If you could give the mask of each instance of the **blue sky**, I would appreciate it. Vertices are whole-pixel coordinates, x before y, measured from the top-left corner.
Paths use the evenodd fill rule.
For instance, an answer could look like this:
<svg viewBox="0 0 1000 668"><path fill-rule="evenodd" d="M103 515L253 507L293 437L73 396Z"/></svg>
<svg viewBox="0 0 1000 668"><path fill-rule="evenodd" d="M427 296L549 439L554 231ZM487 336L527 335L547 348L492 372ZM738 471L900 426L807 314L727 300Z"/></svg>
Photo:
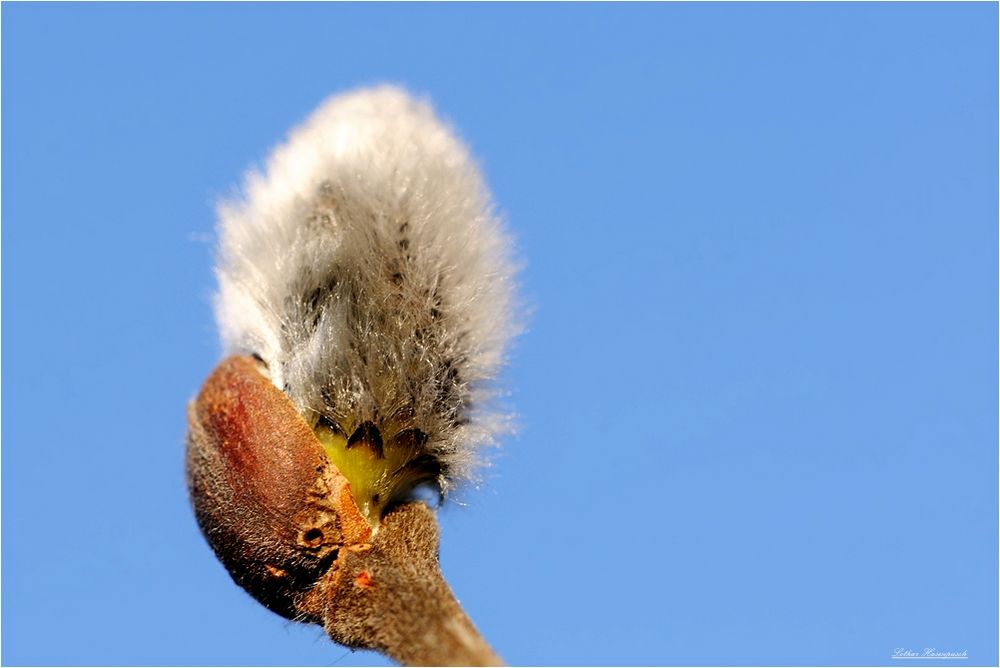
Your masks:
<svg viewBox="0 0 1000 668"><path fill-rule="evenodd" d="M472 618L507 661L517 664L888 664L895 648L969 652L962 665L997 664L997 95L997 4L544 5L5 5L2 9L2 336L2 661L6 664L386 664L380 656L328 644L319 628L293 625L264 610L233 584L199 535L186 499L182 461L186 403L220 356L211 311L214 202L329 94L388 80L428 96L473 147L525 262L523 293L534 312L505 376L521 429L496 455L484 485L441 510L443 569Z"/></svg>

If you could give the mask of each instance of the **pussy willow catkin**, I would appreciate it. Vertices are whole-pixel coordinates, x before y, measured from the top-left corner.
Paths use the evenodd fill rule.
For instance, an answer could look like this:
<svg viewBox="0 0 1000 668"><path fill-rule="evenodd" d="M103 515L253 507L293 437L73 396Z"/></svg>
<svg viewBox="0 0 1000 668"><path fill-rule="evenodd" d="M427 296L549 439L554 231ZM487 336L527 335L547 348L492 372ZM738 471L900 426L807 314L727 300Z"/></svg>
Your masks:
<svg viewBox="0 0 1000 668"><path fill-rule="evenodd" d="M305 419L349 439L362 426L376 430L384 445L403 431L409 458L441 487L473 473L477 447L489 442L506 422L494 409L492 381L503 360L505 346L512 333L512 267L508 244L477 170L465 147L428 107L396 88L385 87L332 98L275 150L264 173L247 175L244 198L222 205L217 316L225 349L230 353L259 355L274 385L286 392Z"/></svg>

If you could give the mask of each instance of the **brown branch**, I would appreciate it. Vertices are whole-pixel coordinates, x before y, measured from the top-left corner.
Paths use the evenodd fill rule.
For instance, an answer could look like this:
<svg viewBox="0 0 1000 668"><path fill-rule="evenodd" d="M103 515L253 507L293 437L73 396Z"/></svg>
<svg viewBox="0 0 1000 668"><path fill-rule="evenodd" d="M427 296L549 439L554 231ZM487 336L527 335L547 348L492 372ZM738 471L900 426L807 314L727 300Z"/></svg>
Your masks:
<svg viewBox="0 0 1000 668"><path fill-rule="evenodd" d="M503 663L480 635L460 606L441 574L438 561L438 529L433 512L422 504L414 503L399 507L384 518L381 527L370 546L357 546L342 551L330 571L299 605L305 615L323 620L325 628L333 640L352 647L375 649L405 665L478 666L497 666Z"/></svg>

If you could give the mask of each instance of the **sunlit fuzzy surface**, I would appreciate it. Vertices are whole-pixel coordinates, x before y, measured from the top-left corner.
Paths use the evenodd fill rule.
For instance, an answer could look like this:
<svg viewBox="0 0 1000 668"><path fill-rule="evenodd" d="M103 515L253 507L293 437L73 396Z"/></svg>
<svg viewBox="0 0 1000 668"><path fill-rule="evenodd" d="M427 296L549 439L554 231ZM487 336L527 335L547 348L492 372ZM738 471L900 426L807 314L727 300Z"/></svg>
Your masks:
<svg viewBox="0 0 1000 668"><path fill-rule="evenodd" d="M271 154L264 173L252 172L246 176L242 198L220 205L219 290L215 308L226 352L257 355L266 363L271 380L289 395L306 419L349 434L369 420L389 438L406 429L418 429L426 436L420 450L440 464L439 485L470 476L475 470L477 448L491 441L506 423L503 411L496 409L493 380L503 361L506 343L513 333L513 272L508 243L478 171L466 148L434 114L429 105L389 86L332 97Z"/></svg>

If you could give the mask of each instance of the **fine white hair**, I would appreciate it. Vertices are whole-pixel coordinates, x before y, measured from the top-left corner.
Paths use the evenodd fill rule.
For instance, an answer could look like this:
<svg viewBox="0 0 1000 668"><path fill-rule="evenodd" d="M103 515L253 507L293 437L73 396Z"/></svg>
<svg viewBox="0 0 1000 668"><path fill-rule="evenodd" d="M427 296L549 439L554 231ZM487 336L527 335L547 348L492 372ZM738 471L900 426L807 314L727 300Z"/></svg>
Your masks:
<svg viewBox="0 0 1000 668"><path fill-rule="evenodd" d="M396 87L382 86L330 98L269 157L264 174L252 170L246 177L241 199L221 203L216 313L225 352L259 356L275 386L285 391L305 418L333 421L348 433L367 420L395 429L418 428L427 436L423 452L441 465L440 485L472 474L478 447L490 442L508 421L495 405L495 379L504 359L505 345L514 333L514 274L509 241L493 211L489 195L466 148L423 100L418 102Z"/></svg>

